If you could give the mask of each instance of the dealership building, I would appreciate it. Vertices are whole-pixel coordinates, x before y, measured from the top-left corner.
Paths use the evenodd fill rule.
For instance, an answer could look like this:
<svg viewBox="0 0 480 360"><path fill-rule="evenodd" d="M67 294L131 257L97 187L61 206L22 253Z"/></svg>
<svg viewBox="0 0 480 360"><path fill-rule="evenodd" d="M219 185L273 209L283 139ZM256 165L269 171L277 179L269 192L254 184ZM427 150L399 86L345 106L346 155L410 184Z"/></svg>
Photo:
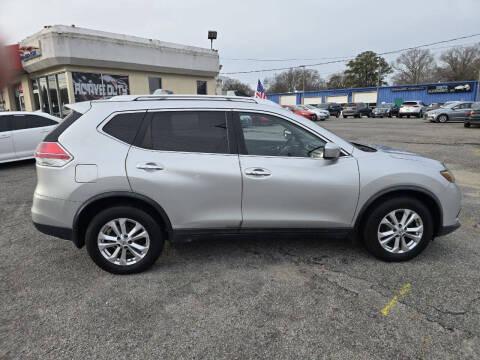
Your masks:
<svg viewBox="0 0 480 360"><path fill-rule="evenodd" d="M373 106L384 103L395 103L399 105L405 101L422 101L428 105L432 103L443 103L449 101L476 101L480 100L479 93L478 81L464 81L460 82L452 82L410 85L358 88L336 89L328 89L316 91L310 91L289 93L267 94L269 99L282 105L334 103L344 104L349 103L363 102Z"/></svg>
<svg viewBox="0 0 480 360"><path fill-rule="evenodd" d="M18 45L10 46L9 50L17 53L19 60L13 59L15 78L12 83L1 91L1 101L5 110L22 110L31 111L40 110L58 116L65 116L63 105L81 101L100 99L122 94L150 94L159 89L169 90L177 94L216 94L216 79L220 69L218 52L210 49L183 45L156 40L92 30L71 26L56 25L49 26L21 41Z"/></svg>

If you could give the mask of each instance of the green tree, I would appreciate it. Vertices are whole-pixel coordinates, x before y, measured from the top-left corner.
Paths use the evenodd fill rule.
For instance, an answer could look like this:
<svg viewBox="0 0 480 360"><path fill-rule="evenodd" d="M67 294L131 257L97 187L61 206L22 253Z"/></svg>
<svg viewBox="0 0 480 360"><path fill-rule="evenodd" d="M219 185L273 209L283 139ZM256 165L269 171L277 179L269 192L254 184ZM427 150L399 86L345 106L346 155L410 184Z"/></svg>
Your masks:
<svg viewBox="0 0 480 360"><path fill-rule="evenodd" d="M253 96L254 92L252 88L249 85L242 82L236 79L229 78L225 78L222 82L222 90L225 94L228 91L234 91L240 96Z"/></svg>
<svg viewBox="0 0 480 360"><path fill-rule="evenodd" d="M356 59L350 60L347 64L347 68L345 72L346 80L346 85L353 87L364 87L382 85L387 84L385 79L388 74L392 72L392 69L385 59L372 51L367 51L357 55Z"/></svg>
<svg viewBox="0 0 480 360"><path fill-rule="evenodd" d="M289 92L300 91L304 89L307 91L312 90L317 90L325 87L325 82L321 77L318 71L313 69L296 68L292 68L264 80L267 92L272 93Z"/></svg>
<svg viewBox="0 0 480 360"><path fill-rule="evenodd" d="M327 82L327 88L332 89L336 89L348 87L346 85L346 80L345 75L343 72L339 72L330 76Z"/></svg>

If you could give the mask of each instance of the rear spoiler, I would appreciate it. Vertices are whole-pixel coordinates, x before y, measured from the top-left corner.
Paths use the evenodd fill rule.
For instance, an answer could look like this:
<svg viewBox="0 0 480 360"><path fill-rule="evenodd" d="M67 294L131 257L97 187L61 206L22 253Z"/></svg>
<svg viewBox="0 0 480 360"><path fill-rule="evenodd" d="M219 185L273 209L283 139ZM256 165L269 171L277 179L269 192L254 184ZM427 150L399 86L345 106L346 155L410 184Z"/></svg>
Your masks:
<svg viewBox="0 0 480 360"><path fill-rule="evenodd" d="M81 114L84 114L91 109L91 101L83 101L85 102L81 102L70 104L63 105L66 107L66 108L72 110Z"/></svg>

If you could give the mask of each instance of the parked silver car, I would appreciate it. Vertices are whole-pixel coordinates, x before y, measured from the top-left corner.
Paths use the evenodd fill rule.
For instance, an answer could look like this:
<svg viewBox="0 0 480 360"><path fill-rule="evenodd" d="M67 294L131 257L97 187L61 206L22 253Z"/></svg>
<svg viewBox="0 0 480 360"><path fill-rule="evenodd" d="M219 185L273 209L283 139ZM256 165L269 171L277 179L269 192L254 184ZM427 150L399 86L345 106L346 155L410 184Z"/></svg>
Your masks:
<svg viewBox="0 0 480 360"><path fill-rule="evenodd" d="M270 101L253 98L173 95L169 96L125 96L70 105L73 112L39 146L36 152L38 182L33 197L32 220L39 231L71 241L80 249L85 243L92 260L102 268L113 273L141 272L153 264L162 251L164 241L186 241L207 235L266 234L287 233L299 235L311 232L328 236L358 235L372 254L387 261L408 260L419 254L433 238L453 231L458 227L461 195L451 172L440 162L400 150L350 143L310 121L278 106Z"/></svg>
<svg viewBox="0 0 480 360"><path fill-rule="evenodd" d="M61 119L42 112L0 112L0 163L15 161L33 158L35 149L45 136L57 126Z"/></svg>
<svg viewBox="0 0 480 360"><path fill-rule="evenodd" d="M321 109L315 106L306 104L308 105L298 105L299 108L310 111L314 112L317 116L317 119L323 121L329 118L330 116L330 114L328 110Z"/></svg>
<svg viewBox="0 0 480 360"><path fill-rule="evenodd" d="M473 102L453 102L442 106L440 108L429 111L425 114L425 119L426 119L432 122L437 122L444 123L450 121L459 121L463 122L469 115L473 104Z"/></svg>

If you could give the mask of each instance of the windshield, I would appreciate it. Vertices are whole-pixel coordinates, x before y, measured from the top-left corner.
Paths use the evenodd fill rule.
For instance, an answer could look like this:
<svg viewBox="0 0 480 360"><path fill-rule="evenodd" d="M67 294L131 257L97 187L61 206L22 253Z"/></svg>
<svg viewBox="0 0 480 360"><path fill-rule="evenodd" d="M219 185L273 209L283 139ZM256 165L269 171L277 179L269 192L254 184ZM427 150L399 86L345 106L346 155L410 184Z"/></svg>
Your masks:
<svg viewBox="0 0 480 360"><path fill-rule="evenodd" d="M381 105L380 105L376 108L381 109L388 109L392 106L388 104L383 104Z"/></svg>
<svg viewBox="0 0 480 360"><path fill-rule="evenodd" d="M477 102L473 104L472 107L473 110L480 110L480 102Z"/></svg>
<svg viewBox="0 0 480 360"><path fill-rule="evenodd" d="M317 107L321 109L328 109L329 105L327 104L318 104Z"/></svg>
<svg viewBox="0 0 480 360"><path fill-rule="evenodd" d="M451 108L457 105L457 103L447 103L449 104L445 104L440 107L442 108Z"/></svg>

